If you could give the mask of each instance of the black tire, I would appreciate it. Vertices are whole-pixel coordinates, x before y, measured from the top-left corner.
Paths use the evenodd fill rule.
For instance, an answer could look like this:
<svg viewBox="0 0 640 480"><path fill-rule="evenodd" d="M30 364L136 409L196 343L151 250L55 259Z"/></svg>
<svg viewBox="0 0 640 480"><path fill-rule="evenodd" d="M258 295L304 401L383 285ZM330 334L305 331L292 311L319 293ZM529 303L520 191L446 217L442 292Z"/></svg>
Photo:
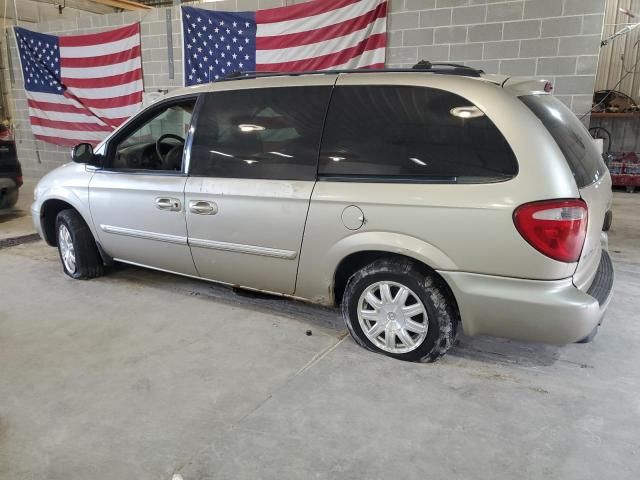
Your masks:
<svg viewBox="0 0 640 480"><path fill-rule="evenodd" d="M351 335L358 344L372 351L405 361L422 362L433 362L446 353L455 344L459 320L455 305L441 279L433 275L425 274L410 260L389 258L375 261L349 277L342 300L342 312L345 323ZM370 286L381 281L394 282L408 287L422 302L427 313L428 329L423 342L412 351L400 354L388 352L373 344L364 333L358 320L358 305L361 294Z"/></svg>
<svg viewBox="0 0 640 480"><path fill-rule="evenodd" d="M11 208L15 206L18 200L19 196L19 191L16 187L16 189L8 191L4 195L0 196L0 208L2 209L7 208Z"/></svg>
<svg viewBox="0 0 640 480"><path fill-rule="evenodd" d="M104 266L92 234L86 223L77 211L70 209L59 211L56 220L56 238L60 257L64 272L71 277L75 279L89 279L97 277L104 273ZM70 235L72 242L75 255L75 270L71 271L66 267L61 249L60 234L60 227L62 224L66 227Z"/></svg>
<svg viewBox="0 0 640 480"><path fill-rule="evenodd" d="M603 226L602 230L606 232L608 232L610 229L612 225L613 217L613 212L610 210L606 212L603 224Z"/></svg>

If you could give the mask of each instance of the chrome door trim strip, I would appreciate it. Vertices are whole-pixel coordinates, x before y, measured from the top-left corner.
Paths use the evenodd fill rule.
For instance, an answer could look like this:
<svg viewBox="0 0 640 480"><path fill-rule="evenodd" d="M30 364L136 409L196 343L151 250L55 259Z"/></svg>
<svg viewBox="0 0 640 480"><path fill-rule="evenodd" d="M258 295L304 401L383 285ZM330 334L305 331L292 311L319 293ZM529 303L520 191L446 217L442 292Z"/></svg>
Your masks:
<svg viewBox="0 0 640 480"><path fill-rule="evenodd" d="M104 232L113 234L133 237L138 238L158 241L183 245L187 245L187 238L182 236L171 235L132 229L101 224L100 227Z"/></svg>
<svg viewBox="0 0 640 480"><path fill-rule="evenodd" d="M188 238L188 244L193 247L198 247L219 250L250 254L285 259L294 259L298 256L296 251L285 250L244 244L239 244L193 238Z"/></svg>

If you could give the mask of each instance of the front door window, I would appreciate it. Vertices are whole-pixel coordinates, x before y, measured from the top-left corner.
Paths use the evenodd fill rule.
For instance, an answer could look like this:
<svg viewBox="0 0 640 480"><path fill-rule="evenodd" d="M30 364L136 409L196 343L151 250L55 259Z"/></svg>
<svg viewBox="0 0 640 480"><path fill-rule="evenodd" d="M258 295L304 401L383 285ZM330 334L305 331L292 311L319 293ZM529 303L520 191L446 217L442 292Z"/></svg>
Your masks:
<svg viewBox="0 0 640 480"><path fill-rule="evenodd" d="M190 125L196 99L190 99L172 105L157 112L125 136L118 139L112 153L108 168L122 170L182 171L183 152L186 138Z"/></svg>

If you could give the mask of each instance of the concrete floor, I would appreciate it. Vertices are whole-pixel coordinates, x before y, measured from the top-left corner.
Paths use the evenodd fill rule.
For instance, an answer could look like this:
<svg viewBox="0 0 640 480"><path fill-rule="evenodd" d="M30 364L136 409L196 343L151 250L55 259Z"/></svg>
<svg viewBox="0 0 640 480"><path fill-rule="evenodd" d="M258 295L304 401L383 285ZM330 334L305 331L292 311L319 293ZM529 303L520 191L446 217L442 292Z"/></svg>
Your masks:
<svg viewBox="0 0 640 480"><path fill-rule="evenodd" d="M447 357L432 365L403 363L364 351L345 336L335 312L289 301L239 294L224 287L130 267L116 267L107 277L80 283L63 275L55 251L40 242L0 249L0 479L170 479L179 473L183 479L437 479L638 479L640 474L640 282L640 194L615 193L615 225L609 240L617 271L617 292L600 333L593 344L555 347L488 338L465 338Z"/></svg>

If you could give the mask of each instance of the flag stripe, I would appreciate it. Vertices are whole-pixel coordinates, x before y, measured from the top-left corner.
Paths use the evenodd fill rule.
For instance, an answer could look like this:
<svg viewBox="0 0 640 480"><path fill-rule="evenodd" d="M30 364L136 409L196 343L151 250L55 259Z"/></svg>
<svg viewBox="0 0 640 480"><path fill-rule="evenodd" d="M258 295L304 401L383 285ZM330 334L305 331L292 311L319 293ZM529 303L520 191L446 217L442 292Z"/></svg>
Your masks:
<svg viewBox="0 0 640 480"><path fill-rule="evenodd" d="M281 48L277 50L257 50L256 55L256 62L260 64L275 64L285 62L291 62L321 57L326 52L339 52L350 48L357 47L363 40L363 36L362 31L356 31L344 36L308 45L296 46L288 48ZM384 34L386 30L386 18L380 18L372 24L365 25L369 38L378 34Z"/></svg>
<svg viewBox="0 0 640 480"><path fill-rule="evenodd" d="M59 112L57 111L53 112L31 107L28 109L30 117L35 117L43 119L58 119L62 121L69 122L84 123L82 122L106 125L100 118L83 113L77 112Z"/></svg>
<svg viewBox="0 0 640 480"><path fill-rule="evenodd" d="M257 37L279 36L284 33L296 33L305 32L333 25L337 22L342 21L351 20L367 14L374 10L377 6L386 0L378 0L374 2L368 1L361 1L324 13L307 17L303 19L288 20L275 23L264 23L259 20L260 15L260 11L257 12Z"/></svg>
<svg viewBox="0 0 640 480"><path fill-rule="evenodd" d="M387 9L387 3L379 4L373 12L371 17L364 15L321 28L299 33L286 33L281 35L268 37L258 37L256 43L257 50L275 50L283 47L281 45L296 45L300 46L312 44L334 38L343 36L358 30L362 30L369 25L371 21L386 17Z"/></svg>
<svg viewBox="0 0 640 480"><path fill-rule="evenodd" d="M320 70L332 68L335 65L346 63L368 50L378 49L386 45L386 33L371 36L361 41L358 45L342 50L342 51L303 60L274 63L261 63L256 65L258 71L293 71ZM367 65L359 65L353 68L361 68Z"/></svg>
<svg viewBox="0 0 640 480"><path fill-rule="evenodd" d="M68 78L63 73L63 79L64 83L67 87L84 88L91 88L89 89L108 87L122 87L122 85L138 80L142 80L142 69L137 69L122 74L109 76L100 78Z"/></svg>
<svg viewBox="0 0 640 480"><path fill-rule="evenodd" d="M258 10L256 13L256 19L257 23L271 23L289 21L293 21L307 18L311 16L318 15L342 8L359 2L361 0L338 0L332 2L322 1L312 2L284 7L279 7L268 9Z"/></svg>
<svg viewBox="0 0 640 480"><path fill-rule="evenodd" d="M81 35L65 36L59 36L59 42L61 47L75 47L90 46L94 47L99 44L103 44L117 41L125 37L130 37L139 34L139 24L135 23L127 26L99 33Z"/></svg>
<svg viewBox="0 0 640 480"><path fill-rule="evenodd" d="M90 88L82 87L84 88L69 87L67 91L81 100L81 103L86 104L85 100L101 99L105 99L109 100L113 97L125 91L142 91L142 80L135 80L135 81L117 86L113 86L97 88Z"/></svg>
<svg viewBox="0 0 640 480"><path fill-rule="evenodd" d="M72 147L80 143L86 143L97 144L101 140L94 138L78 138L83 133L78 131L78 136L74 138L66 138L55 135L45 135L36 133L34 128L34 138L41 141L57 145L62 146Z"/></svg>
<svg viewBox="0 0 640 480"><path fill-rule="evenodd" d="M98 142L106 136L106 132L87 131L85 130L69 130L47 127L39 125L32 125L32 130L35 135L42 135L54 138L58 137L62 139L73 140L77 143L81 141Z"/></svg>
<svg viewBox="0 0 640 480"><path fill-rule="evenodd" d="M142 91L117 97L105 98L82 99L82 104L86 107L93 109L95 108L99 109L131 106L136 104L142 102Z"/></svg>
<svg viewBox="0 0 640 480"><path fill-rule="evenodd" d="M139 59L141 54L140 44L130 49L107 55L102 55L83 58L61 58L60 60L62 68L76 68L81 69L85 67L106 67L122 63L134 59Z"/></svg>
<svg viewBox="0 0 640 480"><path fill-rule="evenodd" d="M357 56L342 64L332 66L331 68L336 70L341 69L361 68L372 69L377 69L384 68L384 63L386 51L386 47L376 49L368 50Z"/></svg>
<svg viewBox="0 0 640 480"><path fill-rule="evenodd" d="M98 51L103 55L109 55L124 51L133 49L136 45L140 45L140 35L136 33L136 35L112 42L99 45L99 51L96 45L75 47L60 47L60 55L64 58L85 58L93 56Z"/></svg>
<svg viewBox="0 0 640 480"><path fill-rule="evenodd" d="M128 97L123 100L123 105L119 106L115 105L111 108L100 105L101 108L92 108L89 110L74 99L65 97L61 95L54 95L35 92L27 92L28 101L28 105L34 108L39 108L45 110L74 113L84 113L90 115L92 113L104 119L108 119L115 120L129 117L138 111L138 106ZM139 100L138 96L132 98Z"/></svg>
<svg viewBox="0 0 640 480"><path fill-rule="evenodd" d="M101 125L90 122L70 122L57 120L53 120L40 117L30 117L30 121L33 127L35 125L63 130L89 132L109 132L113 131L113 127L106 125Z"/></svg>

